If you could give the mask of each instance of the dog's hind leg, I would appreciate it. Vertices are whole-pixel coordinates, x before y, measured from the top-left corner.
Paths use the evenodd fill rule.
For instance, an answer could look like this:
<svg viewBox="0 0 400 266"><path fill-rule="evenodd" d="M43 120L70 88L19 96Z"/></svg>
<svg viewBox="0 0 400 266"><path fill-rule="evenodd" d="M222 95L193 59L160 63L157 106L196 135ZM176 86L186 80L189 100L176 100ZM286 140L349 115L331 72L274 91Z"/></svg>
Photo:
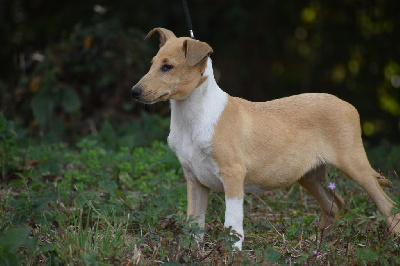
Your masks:
<svg viewBox="0 0 400 266"><path fill-rule="evenodd" d="M383 215L388 216L387 221L390 231L395 232L400 232L400 214L391 214L391 209L396 205L387 195L379 184L386 185L391 183L374 170L372 168L369 163L362 144L359 144L344 155L336 165L341 171L363 188L376 204L379 210Z"/></svg>
<svg viewBox="0 0 400 266"><path fill-rule="evenodd" d="M322 165L305 174L298 182L303 187L317 200L321 208L322 212L321 220L319 226L322 230L323 229L329 226L333 219L338 218L341 210L344 206L344 202L341 196L329 189L324 187L324 184L326 180L327 174L326 165Z"/></svg>

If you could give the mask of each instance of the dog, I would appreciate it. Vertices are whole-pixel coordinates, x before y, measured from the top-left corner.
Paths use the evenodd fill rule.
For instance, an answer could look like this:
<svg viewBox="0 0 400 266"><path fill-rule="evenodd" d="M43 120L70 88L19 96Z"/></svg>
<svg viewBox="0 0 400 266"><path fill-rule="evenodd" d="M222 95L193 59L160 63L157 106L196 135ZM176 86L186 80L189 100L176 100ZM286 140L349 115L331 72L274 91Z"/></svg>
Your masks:
<svg viewBox="0 0 400 266"><path fill-rule="evenodd" d="M145 41L158 31L160 38L160 48L153 60L149 71L131 90L131 94L137 101L148 104L169 100L171 109L171 121L168 142L169 146L180 161L187 183L187 194L188 200L187 217L194 217L200 228L204 228L207 204L210 189L224 192L226 205L224 226L233 230L241 236L234 246L241 250L244 237L243 224L243 193L282 188L297 182L303 187L319 202L322 212L319 228L326 228L339 214L344 205L343 199L335 192L325 186L328 164L336 167L362 187L375 202L380 212L386 216L390 232L400 232L400 214L390 214L395 204L385 193L379 185L390 186L390 181L379 174L370 166L362 143L359 114L352 105L330 94L314 93L302 94L265 102L250 102L240 98L230 96L219 87L215 81L210 55L214 50L206 43L186 37L177 38L172 31L162 28L155 28L147 34Z"/></svg>

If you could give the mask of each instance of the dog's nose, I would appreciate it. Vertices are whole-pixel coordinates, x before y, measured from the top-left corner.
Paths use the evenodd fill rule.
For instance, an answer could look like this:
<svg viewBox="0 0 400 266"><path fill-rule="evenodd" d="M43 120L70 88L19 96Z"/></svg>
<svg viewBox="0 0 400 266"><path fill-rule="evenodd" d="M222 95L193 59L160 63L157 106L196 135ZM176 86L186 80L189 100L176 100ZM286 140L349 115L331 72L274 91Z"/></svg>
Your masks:
<svg viewBox="0 0 400 266"><path fill-rule="evenodd" d="M140 87L136 86L131 89L131 93L133 97L133 98L137 99L141 96L142 92L142 89Z"/></svg>

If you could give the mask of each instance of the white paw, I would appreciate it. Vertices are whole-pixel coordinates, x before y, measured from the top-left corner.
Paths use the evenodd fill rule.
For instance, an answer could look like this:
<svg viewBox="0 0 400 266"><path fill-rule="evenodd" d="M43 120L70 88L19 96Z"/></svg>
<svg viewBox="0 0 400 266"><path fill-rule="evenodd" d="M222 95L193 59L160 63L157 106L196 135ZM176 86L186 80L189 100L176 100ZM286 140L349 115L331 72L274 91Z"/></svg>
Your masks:
<svg viewBox="0 0 400 266"><path fill-rule="evenodd" d="M238 249L240 252L242 249L243 237L241 237L240 240L235 243L234 243L233 247Z"/></svg>

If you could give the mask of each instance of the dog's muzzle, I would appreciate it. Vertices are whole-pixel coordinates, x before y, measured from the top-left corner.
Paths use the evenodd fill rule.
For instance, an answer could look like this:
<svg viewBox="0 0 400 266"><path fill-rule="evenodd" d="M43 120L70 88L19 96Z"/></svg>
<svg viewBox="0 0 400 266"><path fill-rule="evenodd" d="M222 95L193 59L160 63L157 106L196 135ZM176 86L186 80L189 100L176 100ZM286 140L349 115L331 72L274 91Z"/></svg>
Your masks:
<svg viewBox="0 0 400 266"><path fill-rule="evenodd" d="M137 100L139 100L141 96L142 92L142 91L141 87L137 86L136 86L132 88L131 91L132 97L136 99Z"/></svg>

